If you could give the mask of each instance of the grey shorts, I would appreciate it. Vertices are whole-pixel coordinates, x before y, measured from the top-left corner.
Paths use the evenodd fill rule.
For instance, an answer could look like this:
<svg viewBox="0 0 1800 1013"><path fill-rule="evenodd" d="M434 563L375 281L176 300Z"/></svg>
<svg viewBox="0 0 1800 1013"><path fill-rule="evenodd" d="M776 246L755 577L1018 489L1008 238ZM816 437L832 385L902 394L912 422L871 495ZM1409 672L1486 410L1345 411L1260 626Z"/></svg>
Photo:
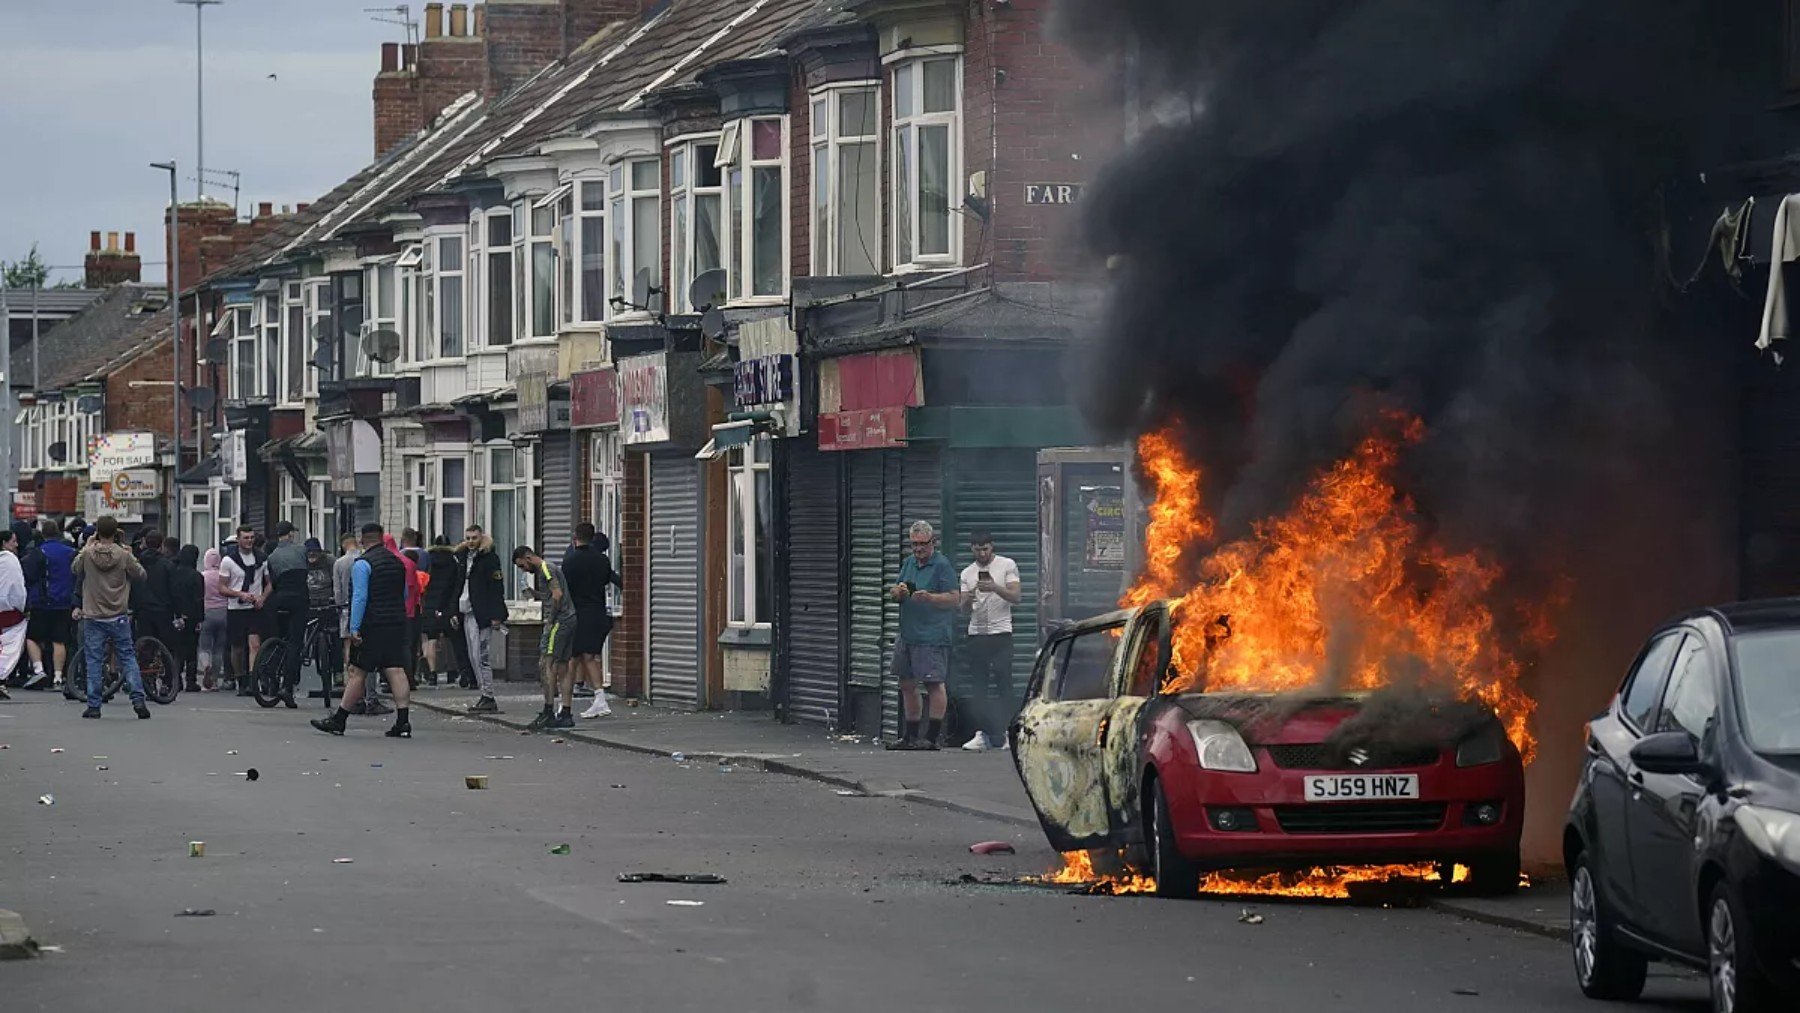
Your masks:
<svg viewBox="0 0 1800 1013"><path fill-rule="evenodd" d="M915 680L926 683L944 683L947 678L950 648L945 645L917 645L898 640L893 645L891 672L898 680Z"/></svg>
<svg viewBox="0 0 1800 1013"><path fill-rule="evenodd" d="M540 647L541 656L556 662L569 661L573 654L573 643L578 621L574 618L566 618L559 621L546 623L541 636Z"/></svg>

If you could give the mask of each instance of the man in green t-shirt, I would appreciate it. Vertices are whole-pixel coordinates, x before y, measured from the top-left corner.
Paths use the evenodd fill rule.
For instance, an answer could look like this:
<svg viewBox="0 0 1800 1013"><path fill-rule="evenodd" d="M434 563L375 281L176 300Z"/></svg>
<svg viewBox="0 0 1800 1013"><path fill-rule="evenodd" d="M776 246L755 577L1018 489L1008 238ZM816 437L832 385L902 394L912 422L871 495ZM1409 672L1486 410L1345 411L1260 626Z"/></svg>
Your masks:
<svg viewBox="0 0 1800 1013"><path fill-rule="evenodd" d="M892 671L898 680L905 717L904 735L887 748L899 750L938 750L947 704L946 682L955 616L960 606L959 579L950 561L938 549L933 527L923 520L914 522L909 528L910 552L888 594L900 605L900 629L892 650ZM928 722L924 736L920 736L921 708L918 686L923 681L929 699Z"/></svg>

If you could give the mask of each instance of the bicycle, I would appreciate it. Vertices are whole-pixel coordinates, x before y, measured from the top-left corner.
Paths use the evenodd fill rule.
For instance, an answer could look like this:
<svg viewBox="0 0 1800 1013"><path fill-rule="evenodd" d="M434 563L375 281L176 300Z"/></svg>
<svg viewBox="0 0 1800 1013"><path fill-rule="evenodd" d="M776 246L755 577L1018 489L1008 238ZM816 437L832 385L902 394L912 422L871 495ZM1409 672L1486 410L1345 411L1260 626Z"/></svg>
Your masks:
<svg viewBox="0 0 1800 1013"><path fill-rule="evenodd" d="M134 644L146 697L160 706L174 702L181 689L181 675L172 651L158 638L144 636L135 639ZM85 701L88 687L86 652L84 647L70 651L62 694L70 701ZM122 670L118 665L116 654L109 643L103 663L101 694L104 701L111 702L125 683Z"/></svg>
<svg viewBox="0 0 1800 1013"><path fill-rule="evenodd" d="M341 666L340 643L337 633L337 612L346 607L338 606L331 611L315 610L305 623L301 648L301 669L310 661L320 676L325 708L330 709L333 688ZM252 693L258 705L264 708L272 708L283 701L290 688L286 686L284 675L291 646L286 639L277 637L266 640L262 643L252 666Z"/></svg>

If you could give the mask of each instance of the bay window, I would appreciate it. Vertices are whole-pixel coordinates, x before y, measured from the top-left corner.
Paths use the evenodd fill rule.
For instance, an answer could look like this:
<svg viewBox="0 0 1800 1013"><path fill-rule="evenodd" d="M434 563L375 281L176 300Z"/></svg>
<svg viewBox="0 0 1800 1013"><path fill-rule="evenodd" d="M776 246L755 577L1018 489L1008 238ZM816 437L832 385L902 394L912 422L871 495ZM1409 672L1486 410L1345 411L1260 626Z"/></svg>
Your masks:
<svg viewBox="0 0 1800 1013"><path fill-rule="evenodd" d="M468 523L468 461L461 452L443 456L409 456L403 460L406 473L404 495L406 525L419 531L427 545L436 533L459 540Z"/></svg>
<svg viewBox="0 0 1800 1013"><path fill-rule="evenodd" d="M961 135L960 116L961 68L958 56L913 59L896 65L893 74L892 194L895 267L952 265L959 260L960 238L953 224L952 190L961 173Z"/></svg>
<svg viewBox="0 0 1800 1013"><path fill-rule="evenodd" d="M477 346L501 348L511 345L515 332L514 303L514 215L508 208L496 208L483 214L479 212L472 218L471 233L473 247L470 260L474 273L472 283L478 293L476 319L482 323L475 336Z"/></svg>
<svg viewBox="0 0 1800 1013"><path fill-rule="evenodd" d="M727 613L729 625L741 628L768 627L772 619L773 560L769 527L771 520L771 479L772 439L765 435L754 438L748 445L730 450L728 510L728 568Z"/></svg>
<svg viewBox="0 0 1800 1013"><path fill-rule="evenodd" d="M692 303L689 293L694 280L707 272L723 267L721 231L723 191L723 176L718 163L719 144L716 137L678 143L670 151L671 239L669 302L676 312L697 312L705 307Z"/></svg>
<svg viewBox="0 0 1800 1013"><path fill-rule="evenodd" d="M724 170L728 242L726 260L728 299L735 300L785 296L787 286L787 244L786 117L759 117L726 124L715 161Z"/></svg>
<svg viewBox="0 0 1800 1013"><path fill-rule="evenodd" d="M306 281L303 286L305 319L299 342L300 358L299 369L302 393L309 396L317 396L320 376L314 360L322 339L329 335L332 306L328 293L329 278L319 278Z"/></svg>
<svg viewBox="0 0 1800 1013"><path fill-rule="evenodd" d="M606 318L606 180L582 180L576 186L578 198L575 204L577 211L574 233L578 248L579 268L576 279L578 286L578 312L576 323L601 323Z"/></svg>
<svg viewBox="0 0 1800 1013"><path fill-rule="evenodd" d="M812 169L811 272L814 276L869 275L880 273L881 220L878 151L878 91L872 84L828 89L813 96L811 104Z"/></svg>
<svg viewBox="0 0 1800 1013"><path fill-rule="evenodd" d="M282 356L281 331L282 308L279 289L269 294L263 299L262 342L262 360L264 364L264 372L260 387L268 397L277 397L280 392L279 370Z"/></svg>
<svg viewBox="0 0 1800 1013"><path fill-rule="evenodd" d="M502 559L509 559L513 548L522 544L534 544L531 520L535 502L532 492L530 451L507 443L486 446L482 455L485 473L481 515L486 529ZM530 581L514 567L504 565L505 596L510 599L525 598Z"/></svg>
<svg viewBox="0 0 1800 1013"><path fill-rule="evenodd" d="M615 314L642 312L651 309L648 289L660 287L660 163L658 159L639 159L613 166L609 176L609 204L612 271L609 303ZM642 305L639 301L639 282L643 283Z"/></svg>
<svg viewBox="0 0 1800 1013"><path fill-rule="evenodd" d="M556 288L556 300L559 307L558 321L565 326L575 320L576 302L575 273L577 261L574 230L575 226L573 184L565 184L558 192L554 205L557 226L556 241L558 264Z"/></svg>
<svg viewBox="0 0 1800 1013"><path fill-rule="evenodd" d="M298 403L302 396L305 353L306 306L302 296L302 285L298 282L288 282L283 285L282 320L280 331L280 377L278 387L280 403Z"/></svg>
<svg viewBox="0 0 1800 1013"><path fill-rule="evenodd" d="M557 269L555 239L556 224L555 209L551 204L531 207L527 242L530 285L519 293L519 298L527 313L527 324L520 332L521 338L554 339L556 332L555 303L555 281Z"/></svg>
<svg viewBox="0 0 1800 1013"><path fill-rule="evenodd" d="M376 331L400 331L399 312L402 302L398 288L399 269L393 260L368 266L365 270L366 311L367 323L360 335L346 335L346 340L352 344L347 357L352 367L347 377L363 377L392 374L394 367L393 362L383 363L370 358L365 347L365 338Z"/></svg>
<svg viewBox="0 0 1800 1013"><path fill-rule="evenodd" d="M413 362L420 358L418 352L423 326L423 289L427 286L421 285L423 254L423 247L419 244L412 244L405 247L395 262L397 293L398 332L401 338L402 361Z"/></svg>
<svg viewBox="0 0 1800 1013"><path fill-rule="evenodd" d="M335 554L339 533L337 516L338 498L332 489L325 462L309 459L307 466L310 489L310 510L308 526L304 530L312 537L318 538L331 554Z"/></svg>
<svg viewBox="0 0 1800 1013"><path fill-rule="evenodd" d="M231 378L230 396L238 400L266 396L268 392L263 382L267 374L263 344L255 322L255 306L232 306L225 312L228 323L228 371Z"/></svg>
<svg viewBox="0 0 1800 1013"><path fill-rule="evenodd" d="M421 265L423 296L423 324L418 345L418 355L421 360L461 358L464 353L465 273L464 259L465 237L463 230L459 228L447 233L428 236Z"/></svg>

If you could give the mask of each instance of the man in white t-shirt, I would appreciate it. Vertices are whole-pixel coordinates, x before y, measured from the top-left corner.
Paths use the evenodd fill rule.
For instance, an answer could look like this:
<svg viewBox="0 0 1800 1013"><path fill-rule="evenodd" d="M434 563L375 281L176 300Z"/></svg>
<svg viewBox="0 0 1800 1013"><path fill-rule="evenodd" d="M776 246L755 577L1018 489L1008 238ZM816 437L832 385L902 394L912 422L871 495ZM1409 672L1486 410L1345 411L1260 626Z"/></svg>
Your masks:
<svg viewBox="0 0 1800 1013"><path fill-rule="evenodd" d="M973 678L973 716L982 726L962 748L973 751L985 750L1006 739L1004 729L1017 704L1012 683L1013 625L1012 609L1022 596L1020 573L1014 560L997 554L990 533L978 530L970 537L974 562L962 571L960 580L963 605L969 617L965 646Z"/></svg>
<svg viewBox="0 0 1800 1013"><path fill-rule="evenodd" d="M227 600L228 644L237 679L238 696L252 695L253 678L251 671L265 631L261 606L268 589L267 558L256 549L254 529L247 525L240 525L233 542L226 545L221 558L219 586L220 592Z"/></svg>

